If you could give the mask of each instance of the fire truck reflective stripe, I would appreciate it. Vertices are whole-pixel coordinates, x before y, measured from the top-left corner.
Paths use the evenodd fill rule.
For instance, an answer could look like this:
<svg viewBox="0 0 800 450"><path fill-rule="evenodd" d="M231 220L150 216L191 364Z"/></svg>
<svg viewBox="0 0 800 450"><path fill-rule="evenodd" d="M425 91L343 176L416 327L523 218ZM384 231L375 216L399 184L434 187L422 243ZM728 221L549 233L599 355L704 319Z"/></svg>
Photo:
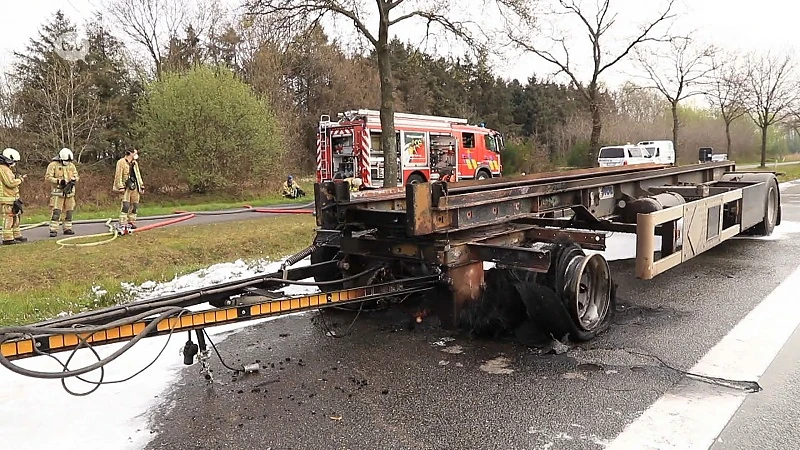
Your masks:
<svg viewBox="0 0 800 450"><path fill-rule="evenodd" d="M365 127L361 134L361 151L360 158L362 184L368 187L372 185L369 150L370 146L368 131Z"/></svg>
<svg viewBox="0 0 800 450"><path fill-rule="evenodd" d="M205 325L216 325L248 319L252 317L286 313L323 306L327 304L357 300L375 293L364 288L353 289L265 302L249 306L240 306L194 313L162 320L157 324L155 334L162 334L189 329L201 328ZM40 338L36 341L31 339L3 343L0 347L3 356L10 358L32 354L36 344L42 351L75 348L84 340L89 343L110 343L121 339L130 338L142 332L150 322L138 322L133 324L116 327L92 333L57 335Z"/></svg>

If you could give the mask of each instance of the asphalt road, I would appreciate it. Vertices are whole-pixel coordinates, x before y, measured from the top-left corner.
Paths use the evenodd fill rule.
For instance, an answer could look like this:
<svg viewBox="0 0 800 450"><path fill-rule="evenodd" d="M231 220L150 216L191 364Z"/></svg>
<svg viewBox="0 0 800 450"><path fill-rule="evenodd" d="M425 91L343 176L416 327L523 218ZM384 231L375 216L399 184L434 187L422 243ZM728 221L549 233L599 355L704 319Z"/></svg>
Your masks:
<svg viewBox="0 0 800 450"><path fill-rule="evenodd" d="M271 214L253 212L243 209L197 212L195 217L184 221L169 225L170 227L174 226L197 225L262 218ZM73 227L76 236L82 236L105 233L109 231L108 226L103 223L76 223ZM55 240L65 237L60 227L57 237L50 238L48 226L41 226L22 233L30 242L49 239ZM164 217L152 219L145 217L139 217L136 224L141 227L146 225L165 221L170 219ZM299 204L286 204L282 205L266 206L262 208L277 209L313 208L313 206L306 206ZM118 217L114 217L112 224L118 223Z"/></svg>
<svg viewBox="0 0 800 450"><path fill-rule="evenodd" d="M156 434L148 449L334 449L601 449L684 376L674 369L688 370L795 269L800 239L791 235L779 240L734 239L647 282L633 278L633 260L610 263L619 284L616 323L606 334L559 355L545 354L508 340L484 340L440 330L433 320L411 328L407 313L397 310L361 314L346 337L330 338L317 313L289 317L241 330L218 346L229 364L260 362L262 370L235 380L214 360L218 383L209 386L200 379L196 368L186 368L168 395L162 396L161 409L151 412ZM800 448L800 437L795 429L800 388L796 363L800 338L796 336L761 381L765 391L748 397L717 448ZM784 228L800 220L800 186L791 188L784 194ZM325 312L325 323L342 334L354 318L351 312ZM653 357L658 357L671 367L665 367Z"/></svg>

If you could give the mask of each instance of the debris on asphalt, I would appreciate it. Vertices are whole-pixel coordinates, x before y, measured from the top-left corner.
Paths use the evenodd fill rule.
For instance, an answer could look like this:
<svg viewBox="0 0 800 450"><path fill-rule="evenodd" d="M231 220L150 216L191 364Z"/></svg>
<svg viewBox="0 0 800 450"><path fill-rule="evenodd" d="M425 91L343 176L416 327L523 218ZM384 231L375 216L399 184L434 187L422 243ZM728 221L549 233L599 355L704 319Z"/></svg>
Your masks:
<svg viewBox="0 0 800 450"><path fill-rule="evenodd" d="M587 380L587 376L582 373L576 372L569 372L562 374L562 379L573 380L578 379L581 380Z"/></svg>
<svg viewBox="0 0 800 450"><path fill-rule="evenodd" d="M431 343L431 345L437 346L444 347L446 346L448 342L451 342L455 340L454 338L450 337L444 337L437 341Z"/></svg>
<svg viewBox="0 0 800 450"><path fill-rule="evenodd" d="M553 353L559 355L568 352L571 348L564 342L551 338L550 342L540 349L540 354L548 354Z"/></svg>
<svg viewBox="0 0 800 450"><path fill-rule="evenodd" d="M336 421L340 421L342 420L342 416L338 415L334 416L330 416L330 419Z"/></svg>
<svg viewBox="0 0 800 450"><path fill-rule="evenodd" d="M577 366L578 370L586 372L600 372L604 370L602 366L598 364L588 363L582 363Z"/></svg>
<svg viewBox="0 0 800 450"><path fill-rule="evenodd" d="M439 363L440 366L445 366L449 364L449 361L444 360L440 360Z"/></svg>
<svg viewBox="0 0 800 450"><path fill-rule="evenodd" d="M508 367L511 361L507 358L503 356L499 356L491 360L486 361L480 366L480 370L488 373L495 374L510 374L514 372L514 370L509 368Z"/></svg>
<svg viewBox="0 0 800 450"><path fill-rule="evenodd" d="M459 354L463 353L463 347L460 345L454 345L452 346L443 348L441 351L446 353L453 354Z"/></svg>

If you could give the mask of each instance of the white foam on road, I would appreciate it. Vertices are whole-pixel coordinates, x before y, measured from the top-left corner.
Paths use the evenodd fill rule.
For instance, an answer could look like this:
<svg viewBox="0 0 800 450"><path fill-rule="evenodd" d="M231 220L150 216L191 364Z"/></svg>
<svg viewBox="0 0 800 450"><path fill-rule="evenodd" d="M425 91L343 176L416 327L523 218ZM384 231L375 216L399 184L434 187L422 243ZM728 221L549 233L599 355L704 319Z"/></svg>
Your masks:
<svg viewBox="0 0 800 450"><path fill-rule="evenodd" d="M679 450L708 449L713 443L743 402L747 394L742 391L713 386L692 380L687 380L678 384L661 397L630 425L608 446L607 450ZM800 323L800 304L797 300L797 293L800 289L800 266L742 320L689 371L693 373L735 380L757 380L761 377Z"/></svg>
<svg viewBox="0 0 800 450"><path fill-rule="evenodd" d="M123 383L102 386L93 394L83 397L72 396L63 390L59 381L24 377L0 366L0 410L6 413L6 419L0 427L0 438L3 448L22 450L61 449L65 450L120 449L142 449L153 437L149 421L154 408L163 406L163 397L169 387L176 382L180 370L185 367L178 352L186 342L186 333L176 333L159 359L141 375ZM278 270L281 262L262 262L247 264L243 260L216 265L163 283L147 282L138 286L126 285L138 300L208 286ZM152 361L168 340L165 336L144 339L106 367L106 381L122 379L131 375ZM244 323L212 327L207 330L215 345L243 328L279 318L273 317ZM48 357L36 357L15 362L21 367L41 371L59 371L61 366ZM97 361L88 350L80 350L70 364L71 369L83 366ZM102 358L110 355L125 343L96 347ZM74 379L69 379L66 384L73 390L83 392L92 387ZM298 295L317 289L305 287L289 287L283 290L289 295ZM97 380L97 372L85 375L88 380ZM309 260L299 262L296 266L307 265ZM227 382L224 377L218 374L219 381ZM64 361L67 353L57 355ZM203 382L198 374L197 383Z"/></svg>

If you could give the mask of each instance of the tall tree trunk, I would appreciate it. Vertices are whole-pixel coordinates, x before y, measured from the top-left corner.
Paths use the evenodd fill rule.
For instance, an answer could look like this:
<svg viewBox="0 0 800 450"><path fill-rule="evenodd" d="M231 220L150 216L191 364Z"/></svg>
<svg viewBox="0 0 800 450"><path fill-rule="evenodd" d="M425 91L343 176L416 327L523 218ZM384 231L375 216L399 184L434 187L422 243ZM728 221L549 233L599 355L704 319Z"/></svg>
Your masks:
<svg viewBox="0 0 800 450"><path fill-rule="evenodd" d="M590 140L590 148L587 156L588 162L587 160L588 167L594 167L597 163L597 156L599 152L599 145L602 128L601 114L600 107L596 101L592 100L590 103L590 108L592 119L592 128Z"/></svg>
<svg viewBox="0 0 800 450"><path fill-rule="evenodd" d="M727 157L729 160L733 160L731 148L732 145L731 140L730 128L731 122L726 120L725 124L726 140L726 151Z"/></svg>
<svg viewBox="0 0 800 450"><path fill-rule="evenodd" d="M678 133L679 125L678 112L677 110L678 102L672 102L671 106L673 122L673 143L675 154L675 165L677 166L680 159L679 157L680 153L678 147Z"/></svg>
<svg viewBox="0 0 800 450"><path fill-rule="evenodd" d="M384 16L380 24L377 50L377 55L381 89L380 117L381 123L381 145L384 155L384 187L396 187L398 182L398 166L397 162L398 156L395 133L394 120L395 107L394 102L394 85L391 66L391 56L388 45L388 18Z"/></svg>
<svg viewBox="0 0 800 450"><path fill-rule="evenodd" d="M766 167L766 154L767 140L767 136L768 124L761 127L762 134L761 145L761 162L760 167L762 168Z"/></svg>

